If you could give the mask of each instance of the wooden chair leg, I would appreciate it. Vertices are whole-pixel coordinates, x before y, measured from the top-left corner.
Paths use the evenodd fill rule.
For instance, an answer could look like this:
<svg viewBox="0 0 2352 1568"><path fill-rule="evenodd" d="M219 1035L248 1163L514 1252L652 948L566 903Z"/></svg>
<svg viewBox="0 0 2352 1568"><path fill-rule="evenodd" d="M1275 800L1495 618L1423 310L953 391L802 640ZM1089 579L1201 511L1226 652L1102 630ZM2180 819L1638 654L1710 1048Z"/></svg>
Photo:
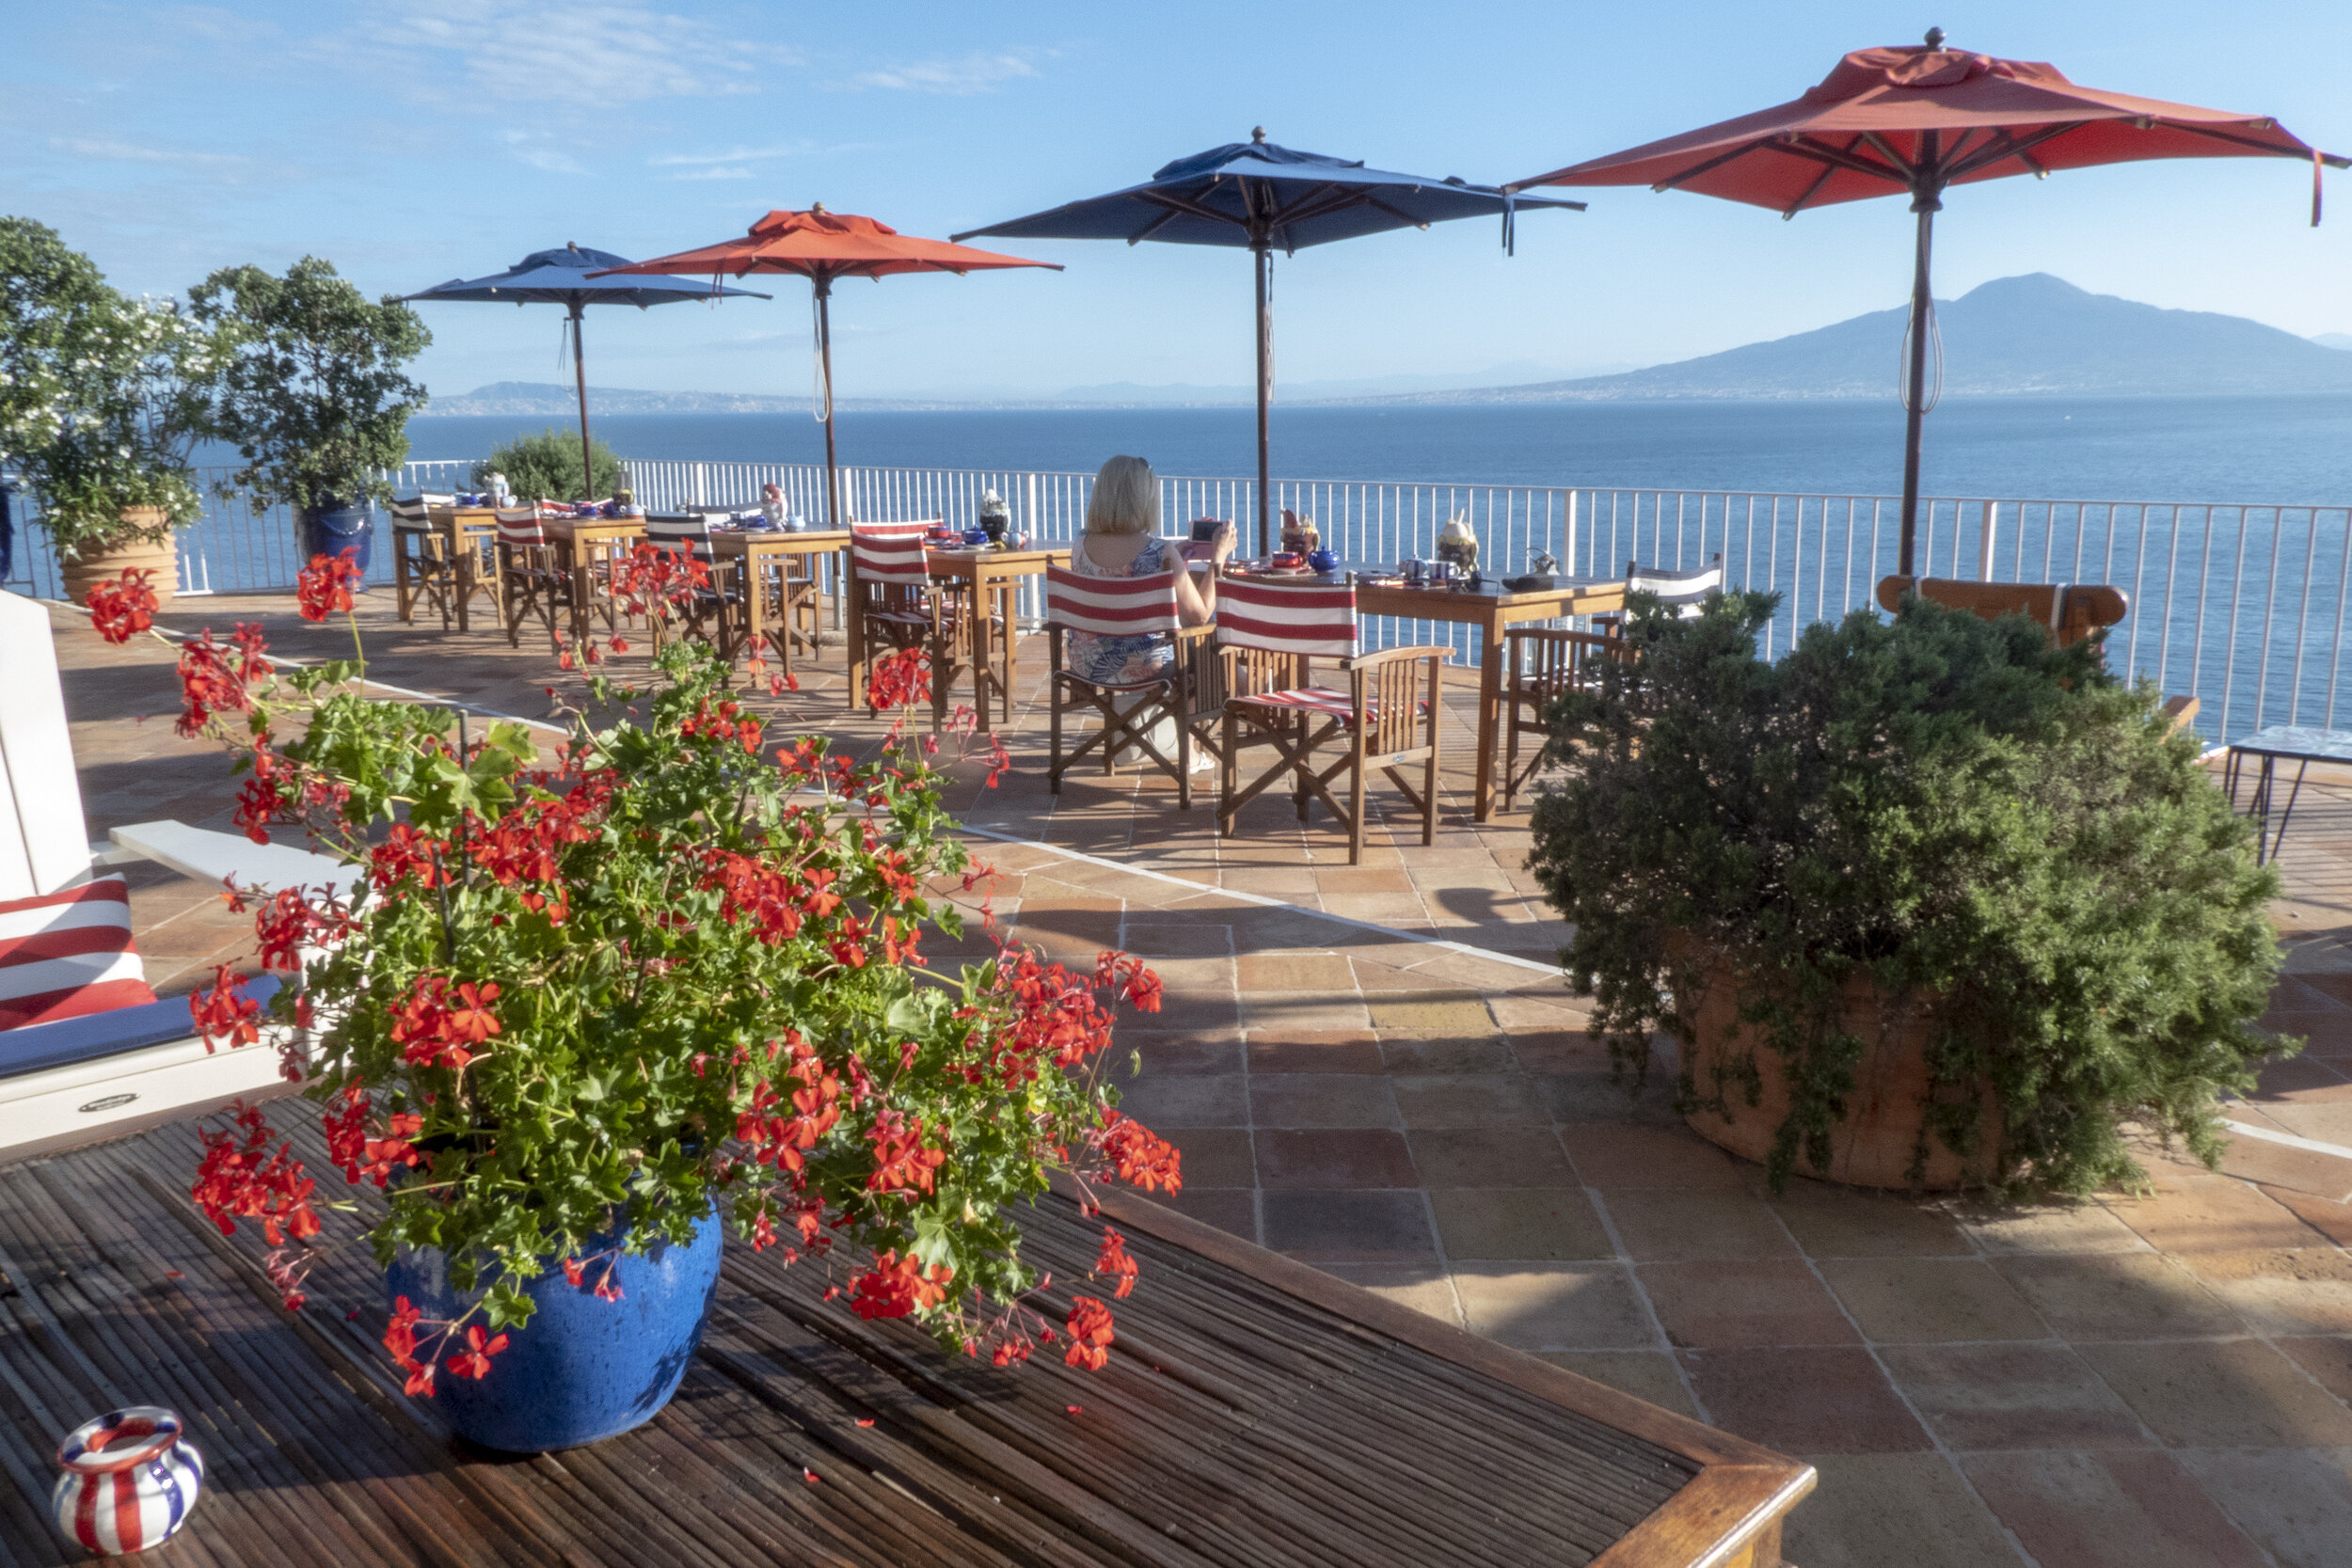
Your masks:
<svg viewBox="0 0 2352 1568"><path fill-rule="evenodd" d="M1349 838L1348 863L1352 866L1360 864L1368 803L1366 792L1365 763L1365 723L1360 721L1353 727L1351 741L1350 789L1347 827Z"/></svg>
<svg viewBox="0 0 2352 1568"><path fill-rule="evenodd" d="M1438 662L1432 659L1430 668L1427 721L1429 754L1426 762L1422 795L1423 827L1422 841L1424 847L1433 846L1437 809L1441 744L1441 714L1439 704L1442 670Z"/></svg>
<svg viewBox="0 0 2352 1568"><path fill-rule="evenodd" d="M1222 719L1222 752L1219 770L1219 792L1217 805L1217 825L1219 837L1232 837L1234 822L1233 800L1238 789L1236 760L1238 750L1238 721L1230 706Z"/></svg>

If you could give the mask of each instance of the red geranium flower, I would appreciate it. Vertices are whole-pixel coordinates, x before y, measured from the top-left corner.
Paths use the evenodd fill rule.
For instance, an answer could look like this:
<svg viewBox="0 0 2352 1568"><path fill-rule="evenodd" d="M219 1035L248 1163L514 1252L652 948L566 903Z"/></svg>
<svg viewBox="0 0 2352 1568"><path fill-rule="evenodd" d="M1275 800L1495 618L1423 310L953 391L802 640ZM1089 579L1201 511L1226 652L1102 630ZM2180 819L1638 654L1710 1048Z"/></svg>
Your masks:
<svg viewBox="0 0 2352 1568"><path fill-rule="evenodd" d="M128 641L132 636L149 629L160 601L149 583L153 572L147 569L126 568L118 580L94 584L84 601L91 613L93 626L107 642L120 644Z"/></svg>
<svg viewBox="0 0 2352 1568"><path fill-rule="evenodd" d="M325 622L331 613L351 610L354 605L352 590L361 582L363 575L357 562L357 546L334 555L315 554L297 576L297 600L300 616L308 622Z"/></svg>

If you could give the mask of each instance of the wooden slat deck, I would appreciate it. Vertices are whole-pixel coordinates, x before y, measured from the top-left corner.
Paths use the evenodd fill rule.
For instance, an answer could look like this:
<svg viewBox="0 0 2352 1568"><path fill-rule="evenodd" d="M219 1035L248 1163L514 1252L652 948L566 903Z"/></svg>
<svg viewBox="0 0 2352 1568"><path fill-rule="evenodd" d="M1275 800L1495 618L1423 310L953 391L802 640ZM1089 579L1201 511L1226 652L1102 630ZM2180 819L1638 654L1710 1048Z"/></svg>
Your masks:
<svg viewBox="0 0 2352 1568"><path fill-rule="evenodd" d="M534 1458L490 1457L450 1438L431 1402L405 1399L381 1346L380 1278L364 1245L347 1248L318 1269L303 1313L282 1313L247 1237L225 1242L186 1201L197 1145L182 1124L0 1171L0 1565L79 1561L46 1520L56 1442L71 1426L110 1405L151 1401L179 1409L208 1464L205 1498L158 1561L280 1568L560 1563L582 1568L772 1564L1334 1568L1360 1564L1777 1564L1780 1518L1813 1484L1810 1468L1468 1335L1140 1200L1105 1198L1143 1270L1107 1370L1087 1374L1045 1357L1009 1372L943 1354L906 1323L865 1323L824 1294L826 1269L731 1246L709 1333L673 1405L646 1427L598 1446ZM1030 1216L1029 1242L1058 1309L1093 1258L1101 1228L1057 1195ZM365 1214L331 1216L330 1232L354 1234Z"/></svg>

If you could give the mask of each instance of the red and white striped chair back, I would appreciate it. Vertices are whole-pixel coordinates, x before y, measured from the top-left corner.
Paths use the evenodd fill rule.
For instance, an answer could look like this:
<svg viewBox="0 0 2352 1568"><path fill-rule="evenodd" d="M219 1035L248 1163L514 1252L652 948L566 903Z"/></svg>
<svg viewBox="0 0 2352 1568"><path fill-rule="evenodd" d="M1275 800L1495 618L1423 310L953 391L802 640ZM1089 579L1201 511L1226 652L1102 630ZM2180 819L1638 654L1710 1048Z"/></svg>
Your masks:
<svg viewBox="0 0 2352 1568"><path fill-rule="evenodd" d="M697 512L682 515L649 515L644 520L644 537L647 543L663 551L688 553L707 563L716 559L710 541L710 524L707 516Z"/></svg>
<svg viewBox="0 0 2352 1568"><path fill-rule="evenodd" d="M535 506L494 509L494 516L498 538L501 544L516 546L533 546L548 544L548 535L540 514Z"/></svg>
<svg viewBox="0 0 2352 1568"><path fill-rule="evenodd" d="M1311 657L1352 657L1357 650L1356 594L1352 585L1285 585L1231 578L1219 585L1216 637L1220 644Z"/></svg>
<svg viewBox="0 0 2352 1568"><path fill-rule="evenodd" d="M861 579L888 584L919 586L929 578L924 540L931 525L926 522L851 523L852 557L856 576Z"/></svg>
<svg viewBox="0 0 2352 1568"><path fill-rule="evenodd" d="M1046 620L1065 629L1104 636L1132 636L1171 634L1179 625L1174 571L1139 578L1109 578L1084 575L1056 564L1046 569Z"/></svg>

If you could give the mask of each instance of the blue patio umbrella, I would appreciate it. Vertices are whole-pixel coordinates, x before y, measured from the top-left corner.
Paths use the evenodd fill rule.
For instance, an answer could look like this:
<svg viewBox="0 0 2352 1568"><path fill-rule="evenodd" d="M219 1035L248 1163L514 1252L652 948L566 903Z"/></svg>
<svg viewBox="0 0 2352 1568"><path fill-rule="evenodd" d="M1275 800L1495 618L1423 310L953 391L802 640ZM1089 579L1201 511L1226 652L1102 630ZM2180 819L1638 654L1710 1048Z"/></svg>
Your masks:
<svg viewBox="0 0 2352 1568"><path fill-rule="evenodd" d="M588 305L626 305L640 308L728 295L771 298L766 294L676 277L648 276L589 277L590 272L630 265L628 260L612 253L580 247L575 241L564 247L534 252L505 272L471 280L454 279L403 298L412 302L452 301L526 304L551 303L567 306L580 412L585 496L595 499L581 334L582 310Z"/></svg>
<svg viewBox="0 0 2352 1568"><path fill-rule="evenodd" d="M1516 211L1532 207L1584 208L1582 202L1532 198L1451 178L1440 180L1366 167L1363 164L1272 145L1260 126L1249 142L1225 145L1164 166L1147 182L951 237L959 243L975 237L1114 239L1248 248L1253 253L1256 291L1259 552L1268 548L1269 406L1272 384L1270 279L1272 251L1294 253L1301 247L1458 218L1501 215L1505 250L1513 245Z"/></svg>

